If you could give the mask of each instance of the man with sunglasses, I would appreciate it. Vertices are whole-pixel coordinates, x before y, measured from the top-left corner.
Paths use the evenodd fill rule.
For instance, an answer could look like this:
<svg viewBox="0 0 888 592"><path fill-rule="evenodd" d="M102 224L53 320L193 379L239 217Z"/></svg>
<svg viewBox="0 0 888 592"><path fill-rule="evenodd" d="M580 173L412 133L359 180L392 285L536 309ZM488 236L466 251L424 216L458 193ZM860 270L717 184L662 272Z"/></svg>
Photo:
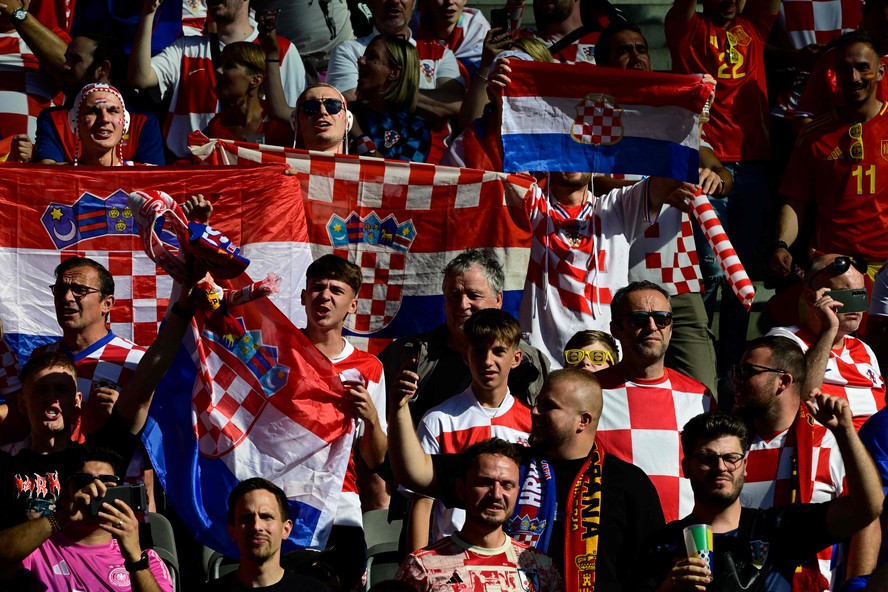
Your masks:
<svg viewBox="0 0 888 592"><path fill-rule="evenodd" d="M849 404L858 430L867 419L885 406L886 389L875 354L866 343L854 335L860 325L866 307L863 272L867 268L850 257L831 254L816 258L807 274L806 286L800 297L800 326L776 327L767 334L787 337L795 341L805 353L807 364L807 378L801 391L804 396L818 388L827 394L844 398ZM833 298L830 294L853 289L860 294L860 302L853 301L843 304Z"/></svg>
<svg viewBox="0 0 888 592"><path fill-rule="evenodd" d="M731 369L736 401L734 411L746 421L751 432L748 445L748 469L741 497L743 507L764 509L794 503L816 503L829 501L847 493L844 484L846 470L836 437L823 426L812 421L809 411L801 402L807 398L807 391L803 391L807 370L804 354L794 340L778 336L767 336L750 341L741 361ZM808 558L801 569L798 582L819 580L823 589L835 589L847 577L868 574L873 571L878 550L878 522L867 528L874 529L877 536L874 544L869 536L873 531L867 530L854 538L848 552L844 554L847 562L837 566L832 565L833 548L829 547Z"/></svg>
<svg viewBox="0 0 888 592"><path fill-rule="evenodd" d="M129 590L141 592L171 591L173 586L170 574L165 564L152 549L143 550L139 536L139 520L133 510L122 500L104 504L96 516L89 511L91 502L105 495L109 487L122 484L121 471L125 466L122 457L110 450L84 449L78 469L62 484L63 492L50 527L33 528L28 522L9 529L16 537L15 550L6 553L0 564L0 575L11 589L81 590L117 592Z"/></svg>
<svg viewBox="0 0 888 592"><path fill-rule="evenodd" d="M884 231L888 223L888 184L884 180L888 172L888 161L882 155L882 139L888 136L888 108L876 92L887 68L880 60L880 52L871 36L861 30L842 35L836 46L836 77L839 103L835 109L813 120L800 135L787 166L780 189L787 202L781 208L770 268L772 274L783 278L790 273L793 258L788 250L798 238L800 227L811 207L816 209L814 247L823 253L860 253L869 265L869 272L873 275L888 257L888 234Z"/></svg>
<svg viewBox="0 0 888 592"><path fill-rule="evenodd" d="M694 504L689 482L681 476L680 462L679 427L698 414L715 409L715 401L708 388L699 382L665 366L665 356L672 333L672 314L668 292L658 285L648 281L632 282L615 293L612 303L611 334L620 342L622 357L617 365L596 373L603 390L604 406L598 429L598 440L607 452L638 466L650 477L657 489L665 518L668 522L686 516Z"/></svg>
<svg viewBox="0 0 888 592"><path fill-rule="evenodd" d="M818 393L813 402L806 402L806 410L834 435L844 458L848 483L848 495L825 503L796 503L765 509L743 507L740 496L746 476L752 471L744 454L748 431L741 418L720 414L701 414L687 423L682 432L683 459L682 466L693 487L694 505L692 513L685 519L668 524L649 544L649 553L639 563L648 575L648 589L719 592L746 590L750 592L790 592L797 566L819 550L846 538L876 518L881 511L883 497L874 465L856 434L847 402ZM703 558L688 558L682 530L692 524L710 524L714 533L711 557L712 570L707 569ZM817 590L810 582L798 589Z"/></svg>

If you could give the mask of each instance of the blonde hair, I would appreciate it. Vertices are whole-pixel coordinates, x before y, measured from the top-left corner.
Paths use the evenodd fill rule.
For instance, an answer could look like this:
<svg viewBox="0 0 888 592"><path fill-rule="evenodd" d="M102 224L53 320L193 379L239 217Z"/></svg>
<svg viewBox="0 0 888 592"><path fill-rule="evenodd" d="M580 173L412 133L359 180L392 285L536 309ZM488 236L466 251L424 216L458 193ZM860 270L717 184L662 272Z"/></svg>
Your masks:
<svg viewBox="0 0 888 592"><path fill-rule="evenodd" d="M543 42L536 38L528 35L519 37L512 45L512 49L518 50L530 55L533 60L539 62L554 62L553 58L548 48Z"/></svg>
<svg viewBox="0 0 888 592"><path fill-rule="evenodd" d="M401 69L401 75L398 79L388 82L383 91L383 96L389 109L393 111L404 111L412 113L417 106L419 87L420 64L416 48L405 38L400 36L378 36L372 40L371 44L378 39L383 39L391 65Z"/></svg>

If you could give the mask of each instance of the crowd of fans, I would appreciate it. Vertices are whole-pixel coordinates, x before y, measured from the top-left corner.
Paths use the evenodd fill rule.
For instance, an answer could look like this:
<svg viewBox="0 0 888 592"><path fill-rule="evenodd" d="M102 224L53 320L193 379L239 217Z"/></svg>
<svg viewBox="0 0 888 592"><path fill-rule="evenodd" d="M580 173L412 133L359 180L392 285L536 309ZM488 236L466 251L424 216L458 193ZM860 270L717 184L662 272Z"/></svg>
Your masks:
<svg viewBox="0 0 888 592"><path fill-rule="evenodd" d="M881 365L888 357L888 105L888 0L701 0L675 0L662 23L674 73L705 76L716 85L702 130L698 183L595 172L535 171L542 192L525 199L534 239L520 319L503 311L504 270L492 252L468 248L442 270L445 324L431 331L395 340L377 358L352 346L342 334L362 283L361 268L334 255L321 256L306 271L304 334L340 373L358 437L326 552L297 566L281 555L281 543L293 528L282 491L260 478L243 481L229 497L228 529L241 554L238 571L207 590L362 589L367 554L361 511L385 508L405 521L397 579L378 590L885 590L888 582L880 515L888 478L888 419ZM591 67L653 71L643 31L605 0L533 0L533 27L512 29L521 4L511 0L494 27L464 0L317 0L183 0L145 0L128 28L97 1L4 0L0 5L0 134L6 163L117 166L190 165L188 134L321 151L503 171L502 98L516 59L569 64L580 74ZM170 590L171 575L138 535L137 514L124 501L101 505L96 500L128 474L152 482L137 444L155 391L195 310L190 285L177 285L177 298L155 343L134 344L107 329L115 280L101 264L78 256L60 265L51 289L62 339L31 354L22 368L3 345L0 474L0 574L13 590L39 582L51 589L97 589ZM748 272L776 287L767 335L747 343L750 314L734 296L712 249L688 211L696 192L706 194ZM710 524L715 539L708 559L685 550L683 527ZM199 195L182 206L189 219L206 223L213 207ZM578 282L582 298L570 298L563 285ZM720 304L718 342L709 329ZM172 10L178 30L163 28Z"/></svg>

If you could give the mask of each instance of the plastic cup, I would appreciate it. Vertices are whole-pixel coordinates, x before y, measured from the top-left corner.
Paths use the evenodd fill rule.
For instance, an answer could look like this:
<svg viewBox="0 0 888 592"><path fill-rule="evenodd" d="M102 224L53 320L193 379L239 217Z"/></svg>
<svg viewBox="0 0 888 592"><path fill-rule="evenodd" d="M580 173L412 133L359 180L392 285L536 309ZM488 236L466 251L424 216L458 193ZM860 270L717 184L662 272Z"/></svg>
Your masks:
<svg viewBox="0 0 888 592"><path fill-rule="evenodd" d="M712 558L713 534L711 525L705 524L695 524L684 528L683 533L688 557L697 557L702 559L706 562L706 566L710 573L713 573Z"/></svg>

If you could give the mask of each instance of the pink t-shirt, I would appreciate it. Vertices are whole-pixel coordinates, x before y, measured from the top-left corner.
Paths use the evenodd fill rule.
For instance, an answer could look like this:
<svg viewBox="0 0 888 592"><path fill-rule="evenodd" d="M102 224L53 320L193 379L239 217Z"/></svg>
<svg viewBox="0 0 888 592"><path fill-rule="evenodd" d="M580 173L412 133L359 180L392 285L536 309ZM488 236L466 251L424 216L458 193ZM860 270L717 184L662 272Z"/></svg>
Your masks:
<svg viewBox="0 0 888 592"><path fill-rule="evenodd" d="M72 542L59 534L55 534L22 561L22 567L30 571L30 581L44 584L46 592L71 592L78 590L123 592L131 589L130 575L123 566L124 562L117 540L113 539L105 545L88 545ZM170 574L165 564L153 550L148 550L151 571L161 590L170 592L173 586Z"/></svg>

